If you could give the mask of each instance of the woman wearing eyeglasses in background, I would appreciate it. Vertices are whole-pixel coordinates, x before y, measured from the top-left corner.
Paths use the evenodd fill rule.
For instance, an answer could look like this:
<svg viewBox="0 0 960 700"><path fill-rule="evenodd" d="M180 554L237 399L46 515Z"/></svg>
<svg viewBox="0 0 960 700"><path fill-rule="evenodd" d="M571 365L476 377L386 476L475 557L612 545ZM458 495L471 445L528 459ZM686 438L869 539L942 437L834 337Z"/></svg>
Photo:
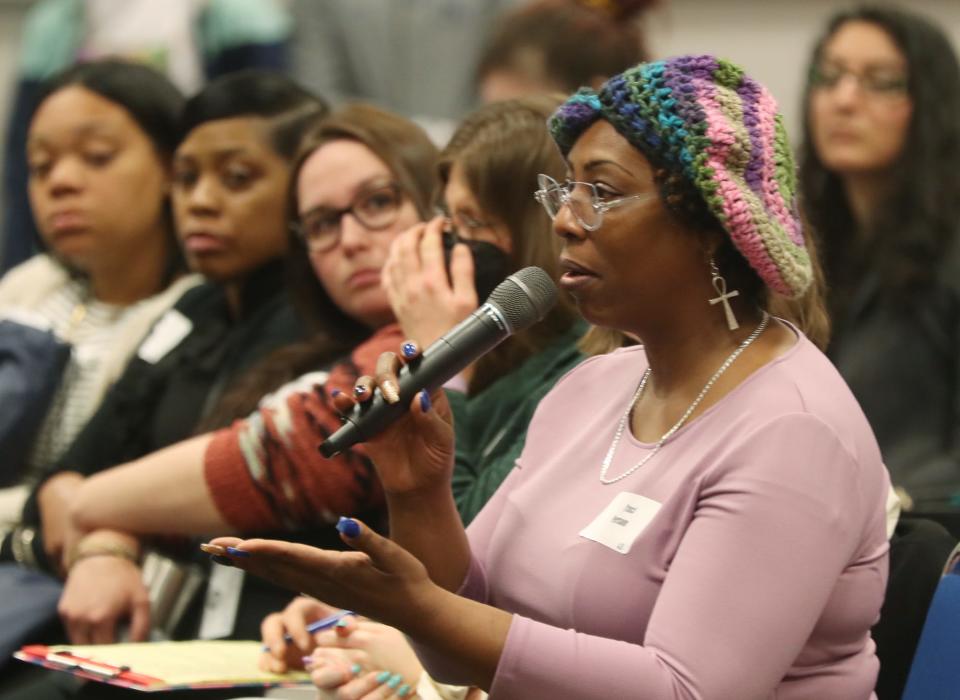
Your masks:
<svg viewBox="0 0 960 700"><path fill-rule="evenodd" d="M960 67L949 40L933 23L915 14L888 8L865 8L836 15L814 52L806 98L806 138L802 154L801 182L806 212L821 238L834 332L829 353L867 414L894 482L906 495L904 506L920 512L960 508L960 252L956 249L960 221L960 181L955 172L960 156Z"/></svg>
<svg viewBox="0 0 960 700"><path fill-rule="evenodd" d="M833 16L814 51L805 100L805 143L802 150L801 187L806 214L820 236L834 332L828 352L867 415L905 509L924 512L955 510L960 506L960 259L957 236L960 226L960 181L955 172L960 153L960 70L955 52L943 31L919 15L892 8L862 7ZM902 519L892 542L890 581L879 624L872 630L882 662L877 692L881 699L900 698L930 598L955 538L926 520Z"/></svg>
<svg viewBox="0 0 960 700"><path fill-rule="evenodd" d="M421 658L439 679L488 688L492 697L555 700L593 698L809 698L859 700L871 699L878 666L869 632L880 608L886 575L885 501L890 485L869 426L834 367L796 325L769 316L770 302L785 296L818 305L815 269L795 206L795 176L789 143L772 96L736 66L709 56L686 56L631 68L596 91L582 89L550 121L573 182L545 185L541 193L563 245L561 282L588 321L635 335L644 344L587 360L562 379L537 408L517 465L465 533L449 490L455 449L449 407L442 393L417 396L408 415L366 446L384 485L392 543L351 518L338 522L341 535L360 552L327 552L296 544L224 537L211 543L238 567L397 627L420 645ZM346 396L336 400L342 410L353 404Z"/></svg>

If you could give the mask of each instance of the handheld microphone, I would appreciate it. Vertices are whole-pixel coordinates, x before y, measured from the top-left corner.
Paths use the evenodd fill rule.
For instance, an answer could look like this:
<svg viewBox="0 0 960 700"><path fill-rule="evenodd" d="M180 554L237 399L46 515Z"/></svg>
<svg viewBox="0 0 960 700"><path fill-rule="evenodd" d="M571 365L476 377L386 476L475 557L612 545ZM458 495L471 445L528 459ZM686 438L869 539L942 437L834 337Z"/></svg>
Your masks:
<svg viewBox="0 0 960 700"><path fill-rule="evenodd" d="M532 265L510 275L493 290L486 302L469 316L424 350L421 356L401 369L398 375L399 401L393 404L387 403L378 389L370 401L355 406L345 418L345 424L322 443L319 449L322 455L329 458L376 435L407 411L414 396L421 390L432 392L512 334L529 327L543 318L557 301L557 289L547 272Z"/></svg>

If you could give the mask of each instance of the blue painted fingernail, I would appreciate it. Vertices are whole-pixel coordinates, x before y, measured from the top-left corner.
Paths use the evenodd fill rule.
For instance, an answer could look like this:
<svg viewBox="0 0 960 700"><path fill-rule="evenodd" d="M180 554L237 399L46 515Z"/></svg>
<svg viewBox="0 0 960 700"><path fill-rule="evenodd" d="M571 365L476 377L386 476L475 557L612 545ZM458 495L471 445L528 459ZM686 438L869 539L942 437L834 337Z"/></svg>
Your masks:
<svg viewBox="0 0 960 700"><path fill-rule="evenodd" d="M397 688L400 684L403 678L398 674L394 674L387 680L386 685L391 688Z"/></svg>
<svg viewBox="0 0 960 700"><path fill-rule="evenodd" d="M241 558L247 558L251 556L250 552L238 549L234 547L230 547L226 547L226 551L229 555Z"/></svg>
<svg viewBox="0 0 960 700"><path fill-rule="evenodd" d="M337 389L332 389L330 393L331 397L335 397L338 396L342 393L341 390Z"/></svg>
<svg viewBox="0 0 960 700"><path fill-rule="evenodd" d="M341 517L336 526L337 530L342 534L349 538L356 538L360 533L360 524L351 518Z"/></svg>
<svg viewBox="0 0 960 700"><path fill-rule="evenodd" d="M396 690L396 694L400 697L404 697L411 691L411 687L407 684L403 684Z"/></svg>
<svg viewBox="0 0 960 700"><path fill-rule="evenodd" d="M376 677L376 682L381 684L388 680L391 676L391 673L388 671L381 671Z"/></svg>
<svg viewBox="0 0 960 700"><path fill-rule="evenodd" d="M214 562L220 565L224 566L233 567L234 565L233 561L227 557L222 556L218 555L211 555L210 559Z"/></svg>
<svg viewBox="0 0 960 700"><path fill-rule="evenodd" d="M421 390L420 395L420 403L421 409L424 413L429 411L431 407L431 402L430 397L426 390Z"/></svg>
<svg viewBox="0 0 960 700"><path fill-rule="evenodd" d="M352 665L350 670L353 675L358 675L361 671L362 669L360 665L356 663Z"/></svg>
<svg viewBox="0 0 960 700"><path fill-rule="evenodd" d="M336 623L336 627L340 628L344 628L348 626L348 621L345 619L341 619Z"/></svg>
<svg viewBox="0 0 960 700"><path fill-rule="evenodd" d="M417 353L417 346L414 344L409 342L403 344L402 349L402 353L406 358L410 358L414 357Z"/></svg>

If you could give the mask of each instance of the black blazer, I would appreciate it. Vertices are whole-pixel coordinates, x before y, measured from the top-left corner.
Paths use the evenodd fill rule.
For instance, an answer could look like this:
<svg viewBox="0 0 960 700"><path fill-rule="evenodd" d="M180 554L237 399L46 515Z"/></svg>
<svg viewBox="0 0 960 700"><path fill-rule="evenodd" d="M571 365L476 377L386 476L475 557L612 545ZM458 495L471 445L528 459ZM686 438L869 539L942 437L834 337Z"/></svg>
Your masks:
<svg viewBox="0 0 960 700"><path fill-rule="evenodd" d="M918 511L939 511L960 508L960 256L956 251L945 257L932 283L907 295L883 293L879 276L869 272L853 296L845 317L836 320L837 332L827 352L853 391L875 433L894 485L905 487Z"/></svg>

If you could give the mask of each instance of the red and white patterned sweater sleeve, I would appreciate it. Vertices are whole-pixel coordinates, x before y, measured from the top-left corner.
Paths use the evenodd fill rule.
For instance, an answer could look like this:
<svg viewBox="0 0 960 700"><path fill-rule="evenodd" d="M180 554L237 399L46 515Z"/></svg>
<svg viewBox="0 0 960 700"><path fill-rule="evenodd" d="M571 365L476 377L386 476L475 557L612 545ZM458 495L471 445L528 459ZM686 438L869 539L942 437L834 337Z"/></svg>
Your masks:
<svg viewBox="0 0 960 700"><path fill-rule="evenodd" d="M327 372L315 372L304 375L265 398L255 413L214 434L204 458L205 478L215 505L229 523L242 533L298 529L336 521L340 517L383 505L383 494L373 466L359 445L329 460L318 453L318 445L342 423L330 399L332 390L351 391L359 376L374 374L377 359L382 352L397 350L403 338L400 327L391 325L380 330L353 351L349 359L336 364Z"/></svg>

